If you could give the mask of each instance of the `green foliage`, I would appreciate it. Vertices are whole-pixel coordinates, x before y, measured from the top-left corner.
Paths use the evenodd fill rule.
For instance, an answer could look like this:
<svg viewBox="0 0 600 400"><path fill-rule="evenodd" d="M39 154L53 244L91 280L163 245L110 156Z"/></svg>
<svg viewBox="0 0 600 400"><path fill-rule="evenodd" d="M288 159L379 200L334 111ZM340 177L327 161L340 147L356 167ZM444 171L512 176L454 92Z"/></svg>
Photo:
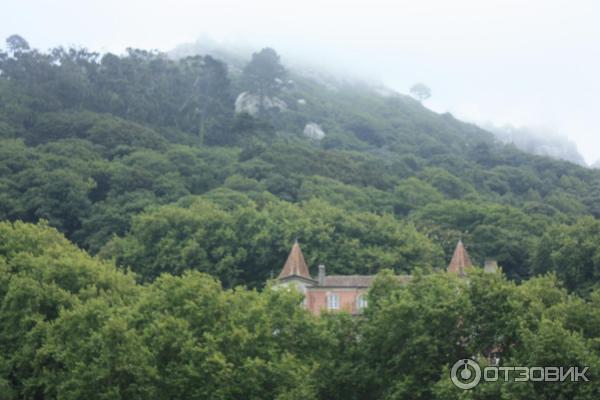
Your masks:
<svg viewBox="0 0 600 400"><path fill-rule="evenodd" d="M281 79L285 77L286 70L280 62L280 58L276 51L271 48L265 48L258 52L253 54L250 62L245 67L243 73L243 80L247 88L250 92L258 95L260 99L259 105L261 112L264 112L263 105L264 98L274 96L278 93L282 85Z"/></svg>
<svg viewBox="0 0 600 400"><path fill-rule="evenodd" d="M598 398L598 385L485 384L470 392L458 392L447 379L449 367L459 358L477 356L481 360L500 347L504 365L588 365L594 371L600 368L600 222L600 173L571 164L526 154L495 142L491 134L446 114L438 115L405 95L382 96L369 87L286 71L272 48L255 53L241 74L210 56L193 56L174 60L160 53L131 49L123 56L60 48L44 52L31 49L24 38L11 36L6 52L0 52L0 221L0 398L117 399L307 399ZM359 319L343 314L316 319L301 308L299 294L265 287L261 292L240 287L260 288L279 270L295 238L301 241L309 265L326 264L330 274L379 274L369 294L369 308ZM459 236L478 265L487 257L496 258L506 275L471 272L467 281L432 270L443 269ZM289 105L284 112L234 115L234 97L241 90L282 99ZM318 143L300 135L306 123L315 121L323 127L327 136ZM412 283L402 284L393 273L413 273ZM93 258L68 240L100 257Z"/></svg>
<svg viewBox="0 0 600 400"><path fill-rule="evenodd" d="M46 224L1 223L0 235L0 398L122 399L173 398L210 399L400 399L506 398L517 399L594 398L600 389L593 377L600 366L600 291L591 292L587 299L566 292L552 275L534 278L518 286L501 274L488 274L473 269L466 279L451 274L415 272L411 281L402 283L390 270L381 271L369 293L369 306L360 318L343 313L314 317L301 307L302 295L293 290L268 286L260 292L243 288L223 289L217 280L202 272L188 271L179 276L164 273L147 285L136 284L132 275L119 271L114 264L90 257ZM502 365L591 367L592 381L587 383L483 383L468 393L451 385L448 370L457 359L474 356L485 366L485 357L500 348ZM212 213L222 212L208 202L196 200L179 212L213 206ZM164 216L177 211L162 207Z"/></svg>
<svg viewBox="0 0 600 400"><path fill-rule="evenodd" d="M465 355L458 345L465 336L465 327L461 322L461 317L465 315L471 306L465 293L466 289L465 283L456 277L443 274L434 274L425 276L418 276L407 286L388 291L378 299L376 308L367 308L367 322L363 326L361 345L365 362L369 367L370 377L373 381L371 392L375 398L396 399L409 397L417 399L429 397L429 383L441 379L440 366L449 364ZM396 278L388 275L387 280Z"/></svg>
<svg viewBox="0 0 600 400"><path fill-rule="evenodd" d="M566 287L571 290L579 290L582 294L598 286L598 282L600 278L600 250L598 246L600 238L600 221L589 217L577 220L573 225L562 225L554 226L544 233L535 250L533 257L533 268L536 273L545 273L549 271L555 272L563 281Z"/></svg>
<svg viewBox="0 0 600 400"><path fill-rule="evenodd" d="M0 226L0 299L0 352L6 373L2 379L9 382L10 389L27 397L35 397L43 392L39 369L36 365L36 354L43 344L44 337L51 323L57 319L61 311L100 297L110 304L128 304L138 291L131 276L117 272L112 265L93 259L70 243L59 233L44 223L36 226L18 222L14 224L2 222Z"/></svg>
<svg viewBox="0 0 600 400"><path fill-rule="evenodd" d="M430 237L434 237L436 242L444 246L445 253L449 258L456 243L456 237L461 236L464 242L469 244L469 251L475 263L481 265L486 257L496 258L509 276L516 279L522 279L528 277L531 273L526 267L528 262L527 253L534 248L538 235L542 234L545 227L551 225L551 221L546 215L526 214L520 210L513 207L491 204L460 201L444 201L440 203L428 204L412 216L418 226L429 233Z"/></svg>
<svg viewBox="0 0 600 400"><path fill-rule="evenodd" d="M434 186L415 177L411 177L401 181L394 191L395 201L394 211L400 215L405 215L414 210L419 209L429 204L433 204L441 202L444 198L444 197Z"/></svg>
<svg viewBox="0 0 600 400"><path fill-rule="evenodd" d="M479 264L486 257L497 258L510 278L523 279L544 270L532 261L541 234L557 224L571 224L574 216L600 216L600 173L574 165L526 154L495 142L491 134L447 115L436 115L405 95L382 96L364 85L309 78L284 69L276 52L268 48L255 53L241 74L228 73L228 66L210 56L192 56L174 60L160 53L131 49L124 55L99 54L82 49L57 48L45 53L30 48L24 39L14 35L0 61L0 218L33 222L43 217L77 243L95 254L116 235L122 237L130 230L133 217L149 207L172 203L191 195L201 195L220 187L234 190L246 196L215 197L216 207L231 211L237 201L266 201L265 192L292 203L306 203L315 197L334 206L326 209L333 215L367 212L409 219L448 255L460 235ZM274 260L237 253L221 259L217 251L211 256L182 257L172 265L162 262L155 273L193 268L217 273L228 285L239 281L256 286L276 264ZM406 270L405 261L380 251L355 259L343 259L340 251L324 251L325 241L306 242L342 272L354 273L376 271L384 267ZM241 89L267 96L277 95L289 105L287 111L254 118L246 114L234 115L234 94ZM320 144L299 136L306 122L317 121L327 133ZM278 234L281 245L269 246L274 256L283 256L283 241L290 240L289 234ZM594 285L598 278L586 270L586 284ZM260 260L262 267L247 265L248 259ZM353 248L359 245L342 239L344 248ZM582 280L567 284L574 291ZM362 240L363 233L348 236ZM181 243L167 247L180 250ZM441 260L433 266L443 267Z"/></svg>
<svg viewBox="0 0 600 400"><path fill-rule="evenodd" d="M474 390L462 391L450 383L449 368L460 358L478 356L479 365L487 365L486 357L493 351L501 351L500 365L513 366L565 366L590 367L589 377L600 361L597 345L597 330L590 327L595 323L585 323L581 318L597 318L595 304L597 292L591 302L567 295L552 276L534 279L520 286L506 280L505 276L473 271L466 281L445 274L417 275L410 284L402 287L390 273L381 274L369 294L371 302L363 320L359 321L359 339L352 344L360 352L358 370L367 391L346 398L364 398L366 392L370 398L393 399L410 397L416 399L463 399L506 398L517 399L594 398L600 388L597 382L561 383L534 382L520 383L514 382L480 383Z"/></svg>
<svg viewBox="0 0 600 400"><path fill-rule="evenodd" d="M261 286L271 275L279 270L294 238L301 240L306 250L306 257L311 265L321 262L330 266L330 272L373 274L384 267L406 272L415 266L432 267L441 261L440 250L410 225L399 222L388 214L382 216L365 212L346 212L320 200L312 200L296 205L273 199L261 204L233 193L221 193L218 199L211 194L207 195L208 201L202 198L192 200L184 206L166 206L135 216L130 233L123 238L115 239L104 248L101 254L105 257L114 257L119 265L130 267L143 279L152 280L164 272L179 274L188 269L203 271L219 277L226 286L234 286L241 282L254 286ZM230 208L226 197L235 196Z"/></svg>
<svg viewBox="0 0 600 400"><path fill-rule="evenodd" d="M104 252L105 256L115 256L121 264L132 267L143 279L152 280L164 272L180 274L189 269L209 272L227 282L236 283L238 263L244 259L245 251L236 247L237 237L231 217L225 212L220 210L214 205L202 202L196 202L189 208L181 208L173 206L166 206L157 211L135 217L133 223L130 236L110 244Z"/></svg>
<svg viewBox="0 0 600 400"><path fill-rule="evenodd" d="M315 388L311 375L316 365L319 349L326 343L320 329L320 323L299 306L300 298L296 292L269 290L260 293L240 288L226 291L211 277L191 272L181 277L163 275L150 286L136 286L131 276L118 271L114 265L92 258L71 244L55 230L45 224L33 225L21 223L12 224L0 223L0 375L3 398L128 399L160 398L229 399L313 399Z"/></svg>

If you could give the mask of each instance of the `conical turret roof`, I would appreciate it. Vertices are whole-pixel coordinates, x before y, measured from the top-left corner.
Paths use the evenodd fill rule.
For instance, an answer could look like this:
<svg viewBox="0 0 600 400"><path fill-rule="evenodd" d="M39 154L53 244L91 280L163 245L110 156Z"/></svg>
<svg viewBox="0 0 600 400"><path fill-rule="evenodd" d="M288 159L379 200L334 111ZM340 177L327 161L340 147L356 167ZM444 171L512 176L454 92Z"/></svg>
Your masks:
<svg viewBox="0 0 600 400"><path fill-rule="evenodd" d="M465 269L473 266L470 258L468 253L465 248L461 240L459 240L457 244L451 260L447 268L447 272L456 273L460 275L465 275Z"/></svg>
<svg viewBox="0 0 600 400"><path fill-rule="evenodd" d="M283 267L281 272L277 278L280 279L296 276L312 280L312 277L310 275L309 270L304 258L303 254L297 241L296 241L293 246Z"/></svg>

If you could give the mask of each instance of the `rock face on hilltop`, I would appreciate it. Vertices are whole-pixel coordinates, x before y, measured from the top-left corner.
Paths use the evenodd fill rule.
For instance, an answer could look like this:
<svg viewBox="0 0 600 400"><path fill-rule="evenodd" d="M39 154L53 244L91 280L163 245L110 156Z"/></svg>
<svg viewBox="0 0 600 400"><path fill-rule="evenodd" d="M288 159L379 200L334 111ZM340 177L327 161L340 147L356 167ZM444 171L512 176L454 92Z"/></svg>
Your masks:
<svg viewBox="0 0 600 400"><path fill-rule="evenodd" d="M241 113L245 112L254 116L258 114L260 107L260 96L249 92L242 92L237 96L235 103L235 113ZM269 97L265 96L263 99L263 108L266 110L275 109L279 109L279 111L283 111L287 110L287 104L282 100L276 97Z"/></svg>
<svg viewBox="0 0 600 400"><path fill-rule="evenodd" d="M317 123L311 122L307 124L306 125L304 129L303 134L303 135L307 137L312 139L319 140L323 139L325 137L325 133L322 129Z"/></svg>

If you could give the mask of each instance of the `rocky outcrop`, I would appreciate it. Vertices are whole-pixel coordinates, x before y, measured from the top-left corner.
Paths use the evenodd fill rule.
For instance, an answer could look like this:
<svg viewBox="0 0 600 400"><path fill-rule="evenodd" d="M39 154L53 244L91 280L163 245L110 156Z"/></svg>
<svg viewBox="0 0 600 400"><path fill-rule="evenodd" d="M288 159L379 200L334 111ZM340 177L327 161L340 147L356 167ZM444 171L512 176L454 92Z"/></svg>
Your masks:
<svg viewBox="0 0 600 400"><path fill-rule="evenodd" d="M254 116L258 114L260 107L260 96L247 92L242 92L237 96L235 103L235 113L241 113L245 112ZM283 111L287 110L287 104L282 100L276 97L265 97L263 99L263 107L265 110L276 109Z"/></svg>
<svg viewBox="0 0 600 400"><path fill-rule="evenodd" d="M309 122L311 123L306 124L305 129L304 127L303 135L307 137L312 139L319 140L323 139L325 136L325 134L321 127L317 124L313 122Z"/></svg>

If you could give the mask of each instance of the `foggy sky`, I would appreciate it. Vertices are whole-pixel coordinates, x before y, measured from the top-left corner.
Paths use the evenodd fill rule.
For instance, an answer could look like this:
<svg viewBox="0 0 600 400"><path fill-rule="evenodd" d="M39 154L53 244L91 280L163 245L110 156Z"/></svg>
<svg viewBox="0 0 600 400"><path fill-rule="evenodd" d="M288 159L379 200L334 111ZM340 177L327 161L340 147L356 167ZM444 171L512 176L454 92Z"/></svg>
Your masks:
<svg viewBox="0 0 600 400"><path fill-rule="evenodd" d="M168 50L182 43L195 41L202 33L224 43L234 43L258 49L265 46L274 47L285 59L300 59L382 82L404 94L414 82L422 81L432 88L433 96L425 105L437 111L448 111L464 119L502 124L547 126L575 141L588 163L600 158L600 2L592 0L557 1L553 0L486 0L344 1L308 0L289 2L282 0L216 0L202 1L108 0L89 2L71 0L35 1L1 1L0 39L16 32L26 38L32 46L44 50L57 45L76 45L99 51L121 52L127 47Z"/></svg>

